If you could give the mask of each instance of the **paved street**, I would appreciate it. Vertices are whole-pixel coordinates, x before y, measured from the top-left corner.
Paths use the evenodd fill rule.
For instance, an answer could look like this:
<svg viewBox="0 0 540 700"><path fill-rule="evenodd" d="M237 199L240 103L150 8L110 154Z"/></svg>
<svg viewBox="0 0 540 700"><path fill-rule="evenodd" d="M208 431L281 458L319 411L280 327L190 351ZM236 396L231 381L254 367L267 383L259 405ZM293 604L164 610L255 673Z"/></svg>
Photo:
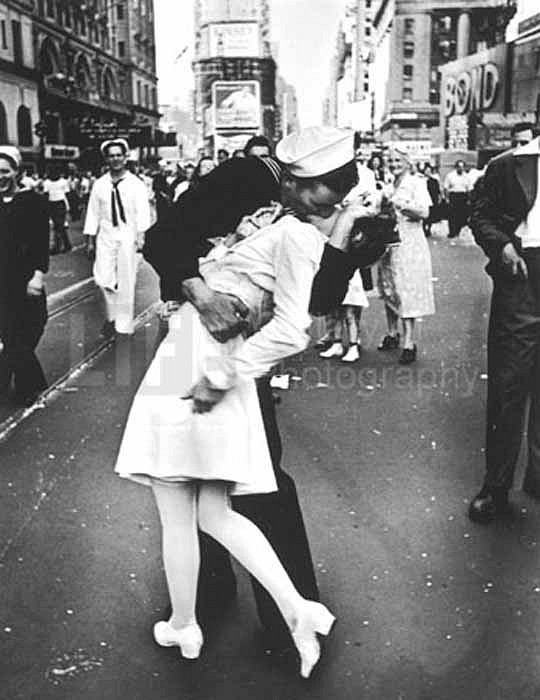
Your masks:
<svg viewBox="0 0 540 700"><path fill-rule="evenodd" d="M265 652L246 575L239 571L239 600L208 630L204 653L196 664L179 660L178 651L158 648L151 637L152 626L168 605L160 559L157 515L148 489L117 479L111 472L130 401L153 351L157 330L155 319L142 323L133 340L116 344L66 383L0 443L0 699L5 700L120 700L225 700L530 700L540 697L540 567L539 556L540 506L519 491L513 492L514 514L510 520L486 528L469 523L465 507L482 480L485 386L485 340L490 286L481 252L465 239L451 245L444 237L431 240L438 314L421 324L418 365L402 368L393 354L382 354L374 348L384 331L382 302L374 298L365 317L364 354L354 367L320 359L312 348L280 369L292 376L290 391L282 391L278 410L285 446L284 464L298 484L324 600L339 618L316 674L303 682L287 662ZM73 364L73 349L81 341L80 356L94 348L100 320L95 297L52 320L40 351L50 378L61 378ZM155 299L155 279L146 267L138 291L139 312ZM61 279L60 257L53 262ZM69 283L85 278L83 269Z"/></svg>

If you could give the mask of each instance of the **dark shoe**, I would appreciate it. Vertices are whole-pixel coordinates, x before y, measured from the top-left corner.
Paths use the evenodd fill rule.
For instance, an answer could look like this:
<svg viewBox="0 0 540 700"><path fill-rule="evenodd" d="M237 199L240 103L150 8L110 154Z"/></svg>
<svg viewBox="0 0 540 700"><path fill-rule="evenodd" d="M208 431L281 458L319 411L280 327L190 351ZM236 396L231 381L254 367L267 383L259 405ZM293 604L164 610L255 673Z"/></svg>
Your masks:
<svg viewBox="0 0 540 700"><path fill-rule="evenodd" d="M101 331L101 336L106 339L110 339L116 336L115 324L114 321L106 321L103 325Z"/></svg>
<svg viewBox="0 0 540 700"><path fill-rule="evenodd" d="M474 522L483 524L491 522L500 516L508 512L508 491L505 489L489 489L485 485L470 504L468 514L469 518Z"/></svg>
<svg viewBox="0 0 540 700"><path fill-rule="evenodd" d="M410 364L416 361L417 357L417 347L415 344L412 349L408 348L404 348L399 359L399 364L405 365Z"/></svg>
<svg viewBox="0 0 540 700"><path fill-rule="evenodd" d="M377 349L381 351L387 351L397 349L399 348L400 336L399 332L395 336L385 335L381 343Z"/></svg>

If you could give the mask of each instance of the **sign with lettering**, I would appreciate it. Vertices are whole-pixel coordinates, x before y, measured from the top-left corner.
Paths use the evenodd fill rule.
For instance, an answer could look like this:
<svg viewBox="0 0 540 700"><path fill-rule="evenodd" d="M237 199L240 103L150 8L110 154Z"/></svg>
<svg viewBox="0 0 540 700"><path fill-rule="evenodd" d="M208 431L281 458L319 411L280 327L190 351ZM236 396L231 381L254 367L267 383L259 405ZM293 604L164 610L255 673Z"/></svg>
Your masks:
<svg viewBox="0 0 540 700"><path fill-rule="evenodd" d="M505 108L505 91L507 87L504 80L508 50L506 45L501 45L451 62L441 67L441 83L442 87L441 112L444 120L456 115L466 115L472 112L481 113L492 111L503 112Z"/></svg>
<svg viewBox="0 0 540 700"><path fill-rule="evenodd" d="M228 22L226 23L220 23L210 24L208 28L209 34L209 56L212 57L222 56L227 57L256 57L260 55L259 28L257 22Z"/></svg>
<svg viewBox="0 0 540 700"><path fill-rule="evenodd" d="M464 71L455 78L450 76L446 79L443 90L444 114L447 118L455 114L462 115L472 110L483 111L489 110L494 104L500 82L498 67L491 63L485 65L477 66L469 71Z"/></svg>
<svg viewBox="0 0 540 700"><path fill-rule="evenodd" d="M214 123L215 129L256 129L260 127L261 119L261 111L260 88L258 81L222 81L214 82L212 86L214 113Z"/></svg>
<svg viewBox="0 0 540 700"><path fill-rule="evenodd" d="M47 159L72 160L77 160L80 156L80 149L76 146L69 146L57 144L47 144L44 148L44 157Z"/></svg>

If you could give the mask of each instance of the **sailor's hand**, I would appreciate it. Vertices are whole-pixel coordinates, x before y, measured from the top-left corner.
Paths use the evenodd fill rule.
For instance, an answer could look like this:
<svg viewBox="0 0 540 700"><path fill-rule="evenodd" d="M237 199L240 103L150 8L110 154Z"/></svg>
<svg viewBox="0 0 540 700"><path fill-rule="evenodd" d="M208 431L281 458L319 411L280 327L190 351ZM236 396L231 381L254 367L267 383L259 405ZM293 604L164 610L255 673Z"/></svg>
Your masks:
<svg viewBox="0 0 540 700"><path fill-rule="evenodd" d="M206 377L202 377L192 388L188 394L182 397L182 400L193 399L192 412L200 414L209 412L222 400L227 391L214 388Z"/></svg>
<svg viewBox="0 0 540 700"><path fill-rule="evenodd" d="M502 251L502 262L511 272L512 276L520 276L527 280L528 274L527 266L524 259L519 255L514 246L513 243L509 242L504 247Z"/></svg>
<svg viewBox="0 0 540 700"><path fill-rule="evenodd" d="M215 292L208 287L201 278L193 278L183 282L182 287L184 293L187 298L195 307L199 313L203 324L211 335L219 342L224 342L241 334L247 327L247 317L249 310L240 300L231 295Z"/></svg>

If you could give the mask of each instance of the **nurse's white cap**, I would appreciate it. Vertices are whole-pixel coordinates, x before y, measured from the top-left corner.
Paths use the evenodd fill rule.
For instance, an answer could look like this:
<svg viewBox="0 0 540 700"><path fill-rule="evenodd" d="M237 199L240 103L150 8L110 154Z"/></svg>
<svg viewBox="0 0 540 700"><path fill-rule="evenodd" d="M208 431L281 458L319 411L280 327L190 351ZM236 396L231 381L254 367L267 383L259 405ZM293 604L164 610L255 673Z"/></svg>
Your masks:
<svg viewBox="0 0 540 700"><path fill-rule="evenodd" d="M278 159L294 177L303 178L310 178L320 176L335 170L353 161L355 157L354 146L354 131L327 126L314 126L288 135L277 144L276 155Z"/></svg>
<svg viewBox="0 0 540 700"><path fill-rule="evenodd" d="M14 164L17 169L20 167L22 160L21 154L19 150L15 147L10 145L0 145L0 157L4 156L10 160Z"/></svg>

